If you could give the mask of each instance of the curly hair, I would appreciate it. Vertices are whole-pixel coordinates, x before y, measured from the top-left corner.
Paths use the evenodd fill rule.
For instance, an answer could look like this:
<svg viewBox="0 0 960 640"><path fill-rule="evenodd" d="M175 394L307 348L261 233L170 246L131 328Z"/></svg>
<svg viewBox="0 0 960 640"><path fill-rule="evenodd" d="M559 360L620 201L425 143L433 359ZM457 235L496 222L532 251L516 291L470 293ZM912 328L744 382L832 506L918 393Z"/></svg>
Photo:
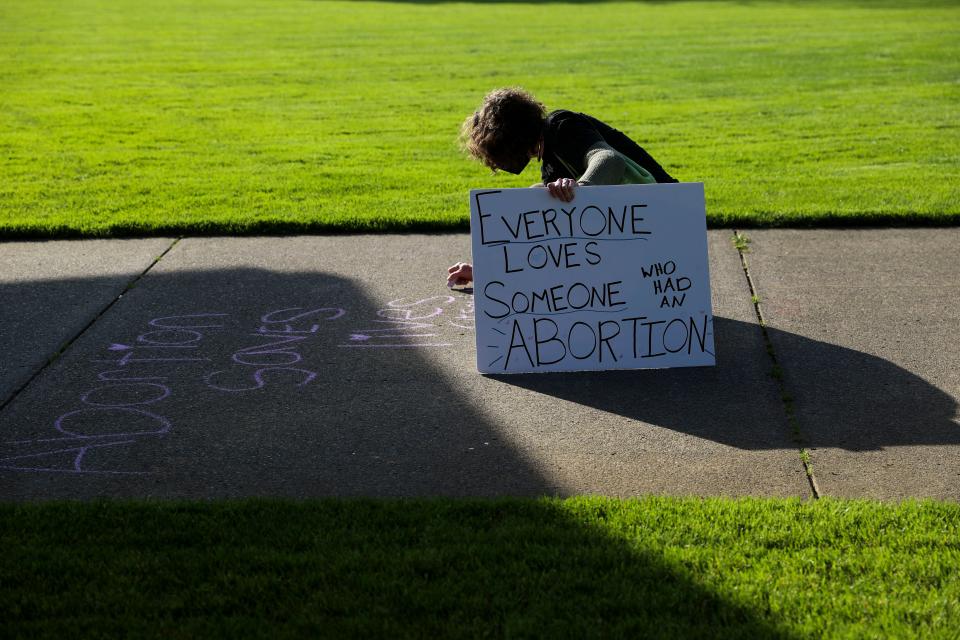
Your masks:
<svg viewBox="0 0 960 640"><path fill-rule="evenodd" d="M461 127L460 142L464 150L494 171L498 169L528 158L539 141L546 113L544 106L529 93L518 87L495 90L486 95L479 109L466 119Z"/></svg>

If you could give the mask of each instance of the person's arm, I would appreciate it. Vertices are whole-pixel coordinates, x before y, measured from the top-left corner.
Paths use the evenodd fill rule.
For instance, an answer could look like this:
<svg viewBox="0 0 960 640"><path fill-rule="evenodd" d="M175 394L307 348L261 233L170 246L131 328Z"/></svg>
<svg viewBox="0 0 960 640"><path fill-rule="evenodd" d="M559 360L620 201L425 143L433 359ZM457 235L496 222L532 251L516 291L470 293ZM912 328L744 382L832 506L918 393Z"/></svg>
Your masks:
<svg viewBox="0 0 960 640"><path fill-rule="evenodd" d="M585 157L586 171L578 178L577 183L584 186L595 185L614 185L621 184L626 170L626 163L620 154L604 142L597 142L587 150Z"/></svg>
<svg viewBox="0 0 960 640"><path fill-rule="evenodd" d="M550 195L563 201L568 202L574 198L576 186L580 185L584 186L610 184L621 184L627 167L623 158L611 147L603 142L595 142L585 153L584 162L586 169L578 179L562 178L547 184Z"/></svg>

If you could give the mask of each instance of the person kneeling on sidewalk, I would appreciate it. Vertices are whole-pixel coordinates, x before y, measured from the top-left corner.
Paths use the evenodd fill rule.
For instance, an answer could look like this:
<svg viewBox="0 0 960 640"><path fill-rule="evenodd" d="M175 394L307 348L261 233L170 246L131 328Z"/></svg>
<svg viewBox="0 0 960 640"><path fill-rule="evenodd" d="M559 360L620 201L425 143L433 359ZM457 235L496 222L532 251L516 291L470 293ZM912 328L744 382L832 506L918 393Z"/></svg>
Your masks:
<svg viewBox="0 0 960 640"><path fill-rule="evenodd" d="M478 110L466 119L461 130L461 144L470 155L492 169L495 174L499 170L519 175L534 156L541 162L541 182L532 186L548 189L550 195L564 202L573 200L576 186L632 184L673 183L678 182L665 171L657 161L635 142L618 130L586 114L565 110L546 111L543 105L529 93L519 88L502 88L487 94ZM468 285L474 279L471 263L459 262L448 268L447 283L449 287Z"/></svg>

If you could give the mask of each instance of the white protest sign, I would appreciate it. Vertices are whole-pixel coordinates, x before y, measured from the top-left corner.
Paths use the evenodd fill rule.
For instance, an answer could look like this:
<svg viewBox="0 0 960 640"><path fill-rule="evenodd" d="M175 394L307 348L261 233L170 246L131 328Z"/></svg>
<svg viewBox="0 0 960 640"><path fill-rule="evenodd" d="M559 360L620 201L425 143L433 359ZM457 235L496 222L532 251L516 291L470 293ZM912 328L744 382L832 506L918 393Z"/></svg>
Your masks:
<svg viewBox="0 0 960 640"><path fill-rule="evenodd" d="M715 365L703 184L697 183L578 187L573 201L566 203L551 197L545 188L471 190L471 223L474 269L474 288L478 370L482 373L507 373L707 366Z"/></svg>

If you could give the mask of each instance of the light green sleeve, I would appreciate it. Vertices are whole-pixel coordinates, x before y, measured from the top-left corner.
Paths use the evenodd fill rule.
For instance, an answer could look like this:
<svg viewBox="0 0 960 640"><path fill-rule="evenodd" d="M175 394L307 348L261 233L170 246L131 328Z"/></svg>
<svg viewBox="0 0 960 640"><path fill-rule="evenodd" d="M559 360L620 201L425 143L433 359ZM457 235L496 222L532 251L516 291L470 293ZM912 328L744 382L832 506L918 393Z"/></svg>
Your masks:
<svg viewBox="0 0 960 640"><path fill-rule="evenodd" d="M586 185L648 184L656 182L655 178L648 172L628 157L622 154L603 142L598 142L586 151L585 158L586 171L578 180L579 184Z"/></svg>

